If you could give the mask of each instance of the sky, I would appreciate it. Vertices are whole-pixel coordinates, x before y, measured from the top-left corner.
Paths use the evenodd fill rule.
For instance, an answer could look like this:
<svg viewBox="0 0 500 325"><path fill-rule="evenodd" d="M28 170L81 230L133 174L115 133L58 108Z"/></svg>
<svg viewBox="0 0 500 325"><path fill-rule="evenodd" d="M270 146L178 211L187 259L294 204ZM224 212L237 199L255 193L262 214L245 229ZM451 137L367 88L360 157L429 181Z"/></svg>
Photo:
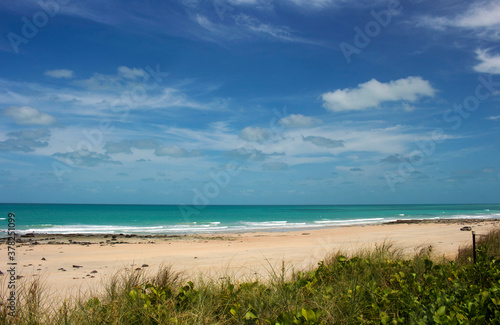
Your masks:
<svg viewBox="0 0 500 325"><path fill-rule="evenodd" d="M128 1L25 0L0 2L0 203L190 204L198 208L211 204L359 204L500 203L500 162L500 1L362 0L216 0Z"/></svg>

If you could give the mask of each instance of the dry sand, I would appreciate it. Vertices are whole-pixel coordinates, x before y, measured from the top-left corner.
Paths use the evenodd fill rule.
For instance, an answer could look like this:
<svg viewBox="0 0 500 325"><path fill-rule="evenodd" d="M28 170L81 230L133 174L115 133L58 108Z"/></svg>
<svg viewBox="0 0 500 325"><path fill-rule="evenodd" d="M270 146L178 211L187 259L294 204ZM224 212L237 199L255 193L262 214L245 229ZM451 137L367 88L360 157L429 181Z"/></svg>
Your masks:
<svg viewBox="0 0 500 325"><path fill-rule="evenodd" d="M423 247L431 245L435 256L455 257L459 247L471 244L472 232L459 230L463 225L472 226L477 234L485 234L491 229L500 227L500 221L470 221L464 221L406 224L391 224L347 227L291 232L277 232L160 237L118 236L114 239L110 236L68 236L38 235L33 238L23 238L24 243L19 244L16 250L17 274L24 277L18 281L26 281L34 276L42 278L49 293L63 295L73 295L91 290L99 292L103 290L103 285L115 272L125 269L136 272L154 272L162 263L170 265L176 270L185 272L188 277L196 277L200 275L216 279L227 276L235 277L246 280L268 278L273 268L280 273L283 261L288 270L303 270L314 266L328 254L340 250L351 254L360 249L371 249L387 240L411 254ZM1 264L0 269L6 273L7 247L4 242L0 247ZM137 267L142 270L134 271Z"/></svg>

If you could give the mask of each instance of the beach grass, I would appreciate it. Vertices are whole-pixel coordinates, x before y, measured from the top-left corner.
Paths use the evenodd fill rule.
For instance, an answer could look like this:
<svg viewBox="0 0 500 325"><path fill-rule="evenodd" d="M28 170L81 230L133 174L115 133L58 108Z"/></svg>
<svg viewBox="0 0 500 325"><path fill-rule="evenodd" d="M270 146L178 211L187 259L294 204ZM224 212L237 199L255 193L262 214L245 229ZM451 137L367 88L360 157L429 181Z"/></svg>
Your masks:
<svg viewBox="0 0 500 325"><path fill-rule="evenodd" d="M496 230L478 239L477 262L472 264L472 247L465 247L460 249L457 259L453 261L434 256L431 247L420 247L410 258L399 248L388 242L377 245L374 250L363 250L353 254L334 252L308 271L290 271L284 263L277 269L270 266L268 281L247 281L227 276L213 279L206 277L189 279L166 264L152 274L133 270L116 273L106 284L105 294L92 294L52 305L41 280L25 281L20 291L15 317L8 316L4 308L0 314L0 323L7 324L291 324L496 324L500 318L500 263L497 259L500 255L500 231Z"/></svg>

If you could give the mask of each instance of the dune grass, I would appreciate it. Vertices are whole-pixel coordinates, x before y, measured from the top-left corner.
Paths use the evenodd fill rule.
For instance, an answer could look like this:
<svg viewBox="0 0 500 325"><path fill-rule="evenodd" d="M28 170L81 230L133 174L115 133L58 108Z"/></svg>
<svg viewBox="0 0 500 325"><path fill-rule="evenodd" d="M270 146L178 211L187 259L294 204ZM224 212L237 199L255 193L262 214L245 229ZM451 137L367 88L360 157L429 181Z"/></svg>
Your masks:
<svg viewBox="0 0 500 325"><path fill-rule="evenodd" d="M8 317L4 310L0 315L0 323L13 324L280 324L498 324L500 319L500 262L495 259L499 256L500 231L494 231L482 238L479 244L477 264L471 263L468 248L461 249L456 262L433 257L431 247L423 247L411 257L405 256L400 249L386 242L378 246L373 251L363 250L351 255L337 252L328 256L314 268L308 271L289 273L284 264L281 269L270 269L269 281L238 281L229 277L215 279L201 278L188 280L168 266L162 266L155 274L149 275L141 271L129 271L116 274L107 284L105 294L96 295L65 302L56 308L45 308L42 299L51 299L43 295L43 288L37 280L24 287L20 294L15 317Z"/></svg>

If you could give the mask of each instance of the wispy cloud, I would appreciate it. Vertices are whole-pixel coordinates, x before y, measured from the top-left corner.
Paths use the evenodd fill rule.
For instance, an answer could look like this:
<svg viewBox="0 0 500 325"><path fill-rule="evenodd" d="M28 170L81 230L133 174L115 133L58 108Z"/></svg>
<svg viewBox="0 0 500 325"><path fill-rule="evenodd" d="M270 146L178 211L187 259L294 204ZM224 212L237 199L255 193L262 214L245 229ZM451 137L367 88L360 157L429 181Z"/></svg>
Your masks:
<svg viewBox="0 0 500 325"><path fill-rule="evenodd" d="M186 108L200 110L217 110L221 108L218 102L200 102L192 98L182 89L169 86L176 83L185 88L189 88L189 84L181 84L177 81L164 78L155 87L151 87L151 75L143 69L119 66L114 74L93 73L89 78L73 79L64 87L58 87L51 85L46 85L30 82L20 82L0 79L0 102L14 107L6 111L9 117L16 118L17 123L45 125L53 124L56 117L39 111L40 110L31 107L35 105L54 110L55 105L61 104L73 108L67 111L67 115L100 116L103 111L120 107L132 110L145 108L152 109ZM25 106L18 106L21 102Z"/></svg>
<svg viewBox="0 0 500 325"><path fill-rule="evenodd" d="M119 153L132 154L132 148L143 150L151 149L155 149L159 147L159 142L155 139L138 139L136 140L123 140L116 142L110 141L105 144L104 148L107 154L114 154Z"/></svg>
<svg viewBox="0 0 500 325"><path fill-rule="evenodd" d="M320 43L316 41L305 38L297 35L298 34L288 27L282 26L278 26L268 23L262 23L259 19L243 14L236 16L235 20L237 26L241 27L245 30L249 32L259 34L263 37L268 39L281 41L286 42L313 44L320 45Z"/></svg>
<svg viewBox="0 0 500 325"><path fill-rule="evenodd" d="M500 26L500 3L497 1L492 0L486 1L466 2L468 6L463 13L458 14L454 16L424 16L419 18L416 25L432 29L443 30L451 28L457 28L466 29L474 31L475 36L492 39L500 39L500 31L498 27Z"/></svg>
<svg viewBox="0 0 500 325"><path fill-rule="evenodd" d="M485 1L473 3L469 9L465 14L457 18L455 23L459 26L468 28L485 27L498 27L500 24L500 3L497 1Z"/></svg>
<svg viewBox="0 0 500 325"><path fill-rule="evenodd" d="M492 55L487 52L489 51L481 50L477 50L476 53L477 57L480 62L480 63L475 66L474 65L474 70L481 73L500 74L500 55Z"/></svg>
<svg viewBox="0 0 500 325"><path fill-rule="evenodd" d="M325 137L317 136L306 136L308 137L303 137L303 141L310 142L317 146L321 147L332 148L344 147L344 141L340 140L333 140Z"/></svg>
<svg viewBox="0 0 500 325"><path fill-rule="evenodd" d="M52 156L57 159L65 163L70 166L95 167L100 165L107 164L122 165L121 161L116 161L112 159L109 155L95 152L91 151L75 151L73 152L67 152L63 153L59 152L53 154Z"/></svg>

